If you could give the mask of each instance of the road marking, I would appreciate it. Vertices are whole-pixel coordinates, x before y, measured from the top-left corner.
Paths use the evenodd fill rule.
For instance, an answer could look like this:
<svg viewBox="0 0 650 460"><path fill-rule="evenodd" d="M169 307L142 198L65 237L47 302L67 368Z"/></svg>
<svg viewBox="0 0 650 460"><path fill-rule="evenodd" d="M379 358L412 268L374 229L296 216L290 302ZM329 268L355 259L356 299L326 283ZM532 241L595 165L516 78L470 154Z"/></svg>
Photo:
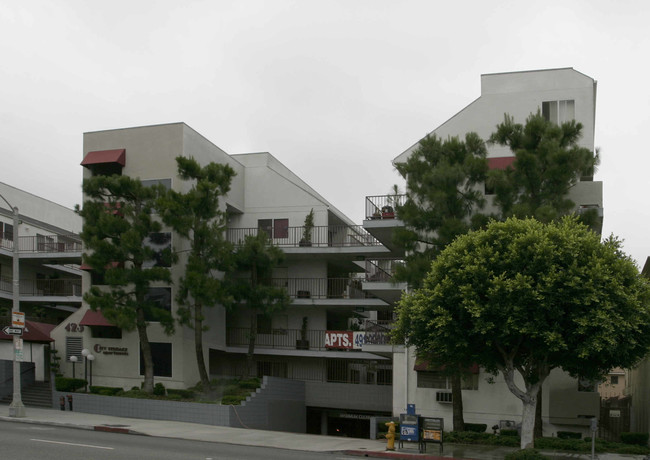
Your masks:
<svg viewBox="0 0 650 460"><path fill-rule="evenodd" d="M36 439L31 439L31 441L32 441L57 444L73 446L82 447L86 447L100 449L110 450L114 450L115 449L111 447L97 446L93 445L81 444L65 442L54 441L50 440Z"/></svg>

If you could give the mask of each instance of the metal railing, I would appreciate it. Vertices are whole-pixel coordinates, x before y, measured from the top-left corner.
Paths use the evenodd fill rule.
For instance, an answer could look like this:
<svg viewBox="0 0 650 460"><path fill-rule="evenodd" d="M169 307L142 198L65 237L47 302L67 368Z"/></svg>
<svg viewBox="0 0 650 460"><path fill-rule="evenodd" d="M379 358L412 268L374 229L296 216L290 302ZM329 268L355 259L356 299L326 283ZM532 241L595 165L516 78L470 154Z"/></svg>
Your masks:
<svg viewBox="0 0 650 460"><path fill-rule="evenodd" d="M285 288L289 296L294 299L341 299L346 298L355 299L374 298L371 294L367 293L362 290L362 284L360 279L342 278L274 278L266 282L276 287L281 287Z"/></svg>
<svg viewBox="0 0 650 460"><path fill-rule="evenodd" d="M302 331L298 329L281 329L275 328L264 332L257 332L255 340L255 348L268 349L303 349L323 351L328 349L325 345L326 330L309 330L305 331L305 339L303 339ZM246 328L228 327L226 340L227 346L248 346L250 333L250 329ZM390 339L389 330L368 330L364 331L364 344L386 345L390 343ZM353 352L358 350L348 350Z"/></svg>
<svg viewBox="0 0 650 460"><path fill-rule="evenodd" d="M395 273L396 267L404 265L404 261L400 259L395 259L384 258L380 259L366 259L365 266L366 281L383 282L389 282L394 281L393 278Z"/></svg>
<svg viewBox="0 0 650 460"><path fill-rule="evenodd" d="M37 253L41 252L52 253L66 253L81 252L82 246L81 241L68 236L56 235L38 235L36 236L25 236L19 237L18 248L18 252L29 253ZM13 251L14 243L13 239L0 238L0 247Z"/></svg>
<svg viewBox="0 0 650 460"><path fill-rule="evenodd" d="M52 296L75 297L81 297L81 279L24 279L20 281L20 296ZM12 279L7 277L0 277L0 291L12 294Z"/></svg>
<svg viewBox="0 0 650 460"><path fill-rule="evenodd" d="M397 207L403 205L406 200L406 194L399 194L397 195L390 195L368 196L366 198L366 207L365 205L366 218L371 220L380 219L393 219L397 218Z"/></svg>
<svg viewBox="0 0 650 460"><path fill-rule="evenodd" d="M260 232L266 232L273 244L279 247L353 247L380 246L381 244L361 226L352 226L339 225L335 226L316 226L311 229L310 238L305 238L305 226L284 228L280 231L275 231L271 228L267 229L255 228L231 228L227 230L227 238L230 243L241 244L247 236L255 236Z"/></svg>
<svg viewBox="0 0 650 460"><path fill-rule="evenodd" d="M245 360L239 359L230 359L222 363L222 373L239 376L248 375L252 369L253 377L261 377L266 375L296 380L335 383L379 385L392 385L392 363L388 361L344 359L330 358L313 360L314 365L306 366L292 358L272 357L256 357L253 369L249 368Z"/></svg>

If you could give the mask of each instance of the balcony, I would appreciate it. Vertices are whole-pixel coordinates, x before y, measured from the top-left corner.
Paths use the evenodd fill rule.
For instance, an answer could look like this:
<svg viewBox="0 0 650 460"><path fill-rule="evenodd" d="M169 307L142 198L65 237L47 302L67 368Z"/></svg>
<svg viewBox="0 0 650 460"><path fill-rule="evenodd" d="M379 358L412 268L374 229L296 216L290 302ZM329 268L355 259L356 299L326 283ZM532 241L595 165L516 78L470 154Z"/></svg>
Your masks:
<svg viewBox="0 0 650 460"><path fill-rule="evenodd" d="M255 236L261 231L266 232L275 246L286 248L348 248L371 247L381 247L381 243L371 235L361 226L352 226L339 225L335 226L315 226L311 231L311 241L304 240L304 226L290 227L274 232L272 228L267 229L253 228L228 228L227 233L227 240L234 244L241 244L246 236Z"/></svg>
<svg viewBox="0 0 650 460"><path fill-rule="evenodd" d="M366 259L366 278L363 284L363 290L381 299L390 304L395 304L401 297L402 293L407 287L406 283L399 283L394 280L394 274L397 267L404 264L404 261L399 259Z"/></svg>
<svg viewBox="0 0 650 460"><path fill-rule="evenodd" d="M390 343L390 331L388 327L376 325L368 330L358 331L341 331L307 330L304 339L300 329L274 329L256 333L255 349L306 350L315 351L338 350L344 350L362 352L364 345L385 345ZM226 345L233 347L248 347L250 328L228 327L227 332Z"/></svg>
<svg viewBox="0 0 650 460"><path fill-rule="evenodd" d="M55 234L51 235L23 236L19 237L18 252L22 254L33 254L37 257L49 257L81 259L81 255L82 245L80 240L72 236L58 235ZM13 251L15 242L12 234L10 238L0 238L0 248L9 251ZM1 235L5 237L10 235Z"/></svg>
<svg viewBox="0 0 650 460"><path fill-rule="evenodd" d="M370 234L376 238L397 257L404 256L404 251L393 243L393 233L396 228L404 227L404 223L399 218L397 208L405 203L406 199L406 195L379 195L379 196L366 196L365 211L366 217L364 221L364 227Z"/></svg>
<svg viewBox="0 0 650 460"><path fill-rule="evenodd" d="M278 287L284 287L291 299L356 299L375 298L362 290L362 279L344 278L274 278L266 282Z"/></svg>
<svg viewBox="0 0 650 460"><path fill-rule="evenodd" d="M20 280L20 297L78 297L81 301L81 279L78 278L74 279L26 279ZM13 287L12 279L8 277L0 277L0 293L11 295Z"/></svg>

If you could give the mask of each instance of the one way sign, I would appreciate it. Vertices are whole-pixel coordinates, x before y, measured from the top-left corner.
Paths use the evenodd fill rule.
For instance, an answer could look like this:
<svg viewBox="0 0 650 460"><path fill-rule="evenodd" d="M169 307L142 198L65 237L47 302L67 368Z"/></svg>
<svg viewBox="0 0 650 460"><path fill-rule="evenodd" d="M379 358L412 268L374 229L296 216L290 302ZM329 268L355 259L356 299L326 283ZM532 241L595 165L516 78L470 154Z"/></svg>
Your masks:
<svg viewBox="0 0 650 460"><path fill-rule="evenodd" d="M7 326L2 329L2 330L5 334L9 335L13 335L22 336L23 332L23 328L20 328Z"/></svg>

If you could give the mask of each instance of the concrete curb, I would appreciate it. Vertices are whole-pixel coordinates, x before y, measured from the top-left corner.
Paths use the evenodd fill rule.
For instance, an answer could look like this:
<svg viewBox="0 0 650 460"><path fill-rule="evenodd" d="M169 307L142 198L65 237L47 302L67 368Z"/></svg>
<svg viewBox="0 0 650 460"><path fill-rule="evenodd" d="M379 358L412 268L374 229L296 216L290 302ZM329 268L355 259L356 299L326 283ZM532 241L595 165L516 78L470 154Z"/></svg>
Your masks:
<svg viewBox="0 0 650 460"><path fill-rule="evenodd" d="M45 425L84 430L110 432L144 436L148 436L147 434L121 427L115 427L104 425L87 425L59 422L27 419L5 416L0 416L0 421L5 421L22 423L40 425Z"/></svg>
<svg viewBox="0 0 650 460"><path fill-rule="evenodd" d="M340 451L345 455L378 458L386 458L408 460L450 460L450 457L443 457L425 454L415 453L397 452L387 451L383 452L375 451L351 450ZM457 459L461 460L465 459Z"/></svg>

